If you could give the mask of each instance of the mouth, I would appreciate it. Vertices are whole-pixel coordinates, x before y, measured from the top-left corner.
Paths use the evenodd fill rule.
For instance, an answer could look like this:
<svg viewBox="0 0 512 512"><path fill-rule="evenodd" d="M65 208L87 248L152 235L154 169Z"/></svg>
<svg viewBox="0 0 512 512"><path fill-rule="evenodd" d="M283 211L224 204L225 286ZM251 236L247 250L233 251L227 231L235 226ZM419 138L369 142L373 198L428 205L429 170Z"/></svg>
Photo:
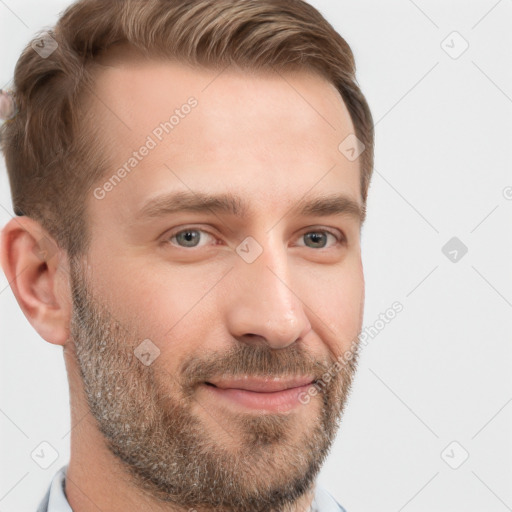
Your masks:
<svg viewBox="0 0 512 512"><path fill-rule="evenodd" d="M247 410L274 412L286 412L296 407L301 403L299 399L301 394L305 392L316 380L311 376L299 376L276 378L261 378L245 376L243 377L223 377L211 380L203 383L203 389L213 398L220 400L232 407L241 407Z"/></svg>

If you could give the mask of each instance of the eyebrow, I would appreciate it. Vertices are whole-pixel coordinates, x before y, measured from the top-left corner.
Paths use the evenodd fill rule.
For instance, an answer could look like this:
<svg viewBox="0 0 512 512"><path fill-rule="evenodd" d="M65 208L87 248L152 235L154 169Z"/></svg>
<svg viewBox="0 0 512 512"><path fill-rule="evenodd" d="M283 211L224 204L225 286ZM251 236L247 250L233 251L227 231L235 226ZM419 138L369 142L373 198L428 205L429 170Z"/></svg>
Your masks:
<svg viewBox="0 0 512 512"><path fill-rule="evenodd" d="M178 191L160 195L150 200L138 211L137 218L154 218L185 211L192 212L209 212L233 215L242 218L247 217L250 209L248 205L241 197L231 193L212 194L203 192ZM354 217L362 223L365 217L366 211L365 207L344 194L320 195L309 199L302 199L286 213L298 216L319 216L344 215Z"/></svg>

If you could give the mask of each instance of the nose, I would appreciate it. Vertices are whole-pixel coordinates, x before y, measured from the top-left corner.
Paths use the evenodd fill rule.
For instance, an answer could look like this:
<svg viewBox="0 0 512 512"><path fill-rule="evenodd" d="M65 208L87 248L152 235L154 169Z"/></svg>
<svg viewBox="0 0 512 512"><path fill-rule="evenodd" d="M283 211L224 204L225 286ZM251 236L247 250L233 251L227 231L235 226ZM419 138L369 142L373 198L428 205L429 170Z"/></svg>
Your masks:
<svg viewBox="0 0 512 512"><path fill-rule="evenodd" d="M249 263L241 258L237 260L231 277L234 281L231 285L231 291L228 297L227 316L227 324L232 335L239 340L248 343L265 343L275 349L284 348L300 339L304 338L311 329L311 325L305 311L298 282L291 278L304 270L290 268L289 255L283 243L276 242L269 242L255 261Z"/></svg>

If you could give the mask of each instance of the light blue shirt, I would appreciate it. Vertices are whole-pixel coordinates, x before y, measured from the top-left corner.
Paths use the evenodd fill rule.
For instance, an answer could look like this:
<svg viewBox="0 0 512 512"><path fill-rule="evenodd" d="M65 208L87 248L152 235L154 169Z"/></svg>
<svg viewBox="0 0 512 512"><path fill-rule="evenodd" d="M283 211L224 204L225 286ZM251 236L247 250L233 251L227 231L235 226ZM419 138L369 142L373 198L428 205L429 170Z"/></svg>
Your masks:
<svg viewBox="0 0 512 512"><path fill-rule="evenodd" d="M73 512L65 495L65 478L68 465L65 465L56 473L45 496L39 506L36 512ZM315 490L315 495L311 507L311 512L346 512L344 508L339 505L329 492L317 484Z"/></svg>

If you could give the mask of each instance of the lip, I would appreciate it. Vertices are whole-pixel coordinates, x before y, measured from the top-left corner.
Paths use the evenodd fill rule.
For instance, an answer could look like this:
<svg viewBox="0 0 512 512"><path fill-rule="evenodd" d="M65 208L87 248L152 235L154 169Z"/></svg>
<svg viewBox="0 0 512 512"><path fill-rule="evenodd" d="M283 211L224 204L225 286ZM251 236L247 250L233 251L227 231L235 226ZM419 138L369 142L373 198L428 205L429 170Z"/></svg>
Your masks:
<svg viewBox="0 0 512 512"><path fill-rule="evenodd" d="M246 376L234 378L227 377L212 379L202 384L203 389L213 398L222 400L233 406L253 410L272 412L287 412L300 404L299 396L306 391L314 382L314 376L300 376L277 378L259 378Z"/></svg>
<svg viewBox="0 0 512 512"><path fill-rule="evenodd" d="M244 377L211 379L206 383L212 384L216 387L222 389L238 389L256 392L276 392L308 385L314 383L314 377L310 376L301 376L266 378L243 376Z"/></svg>

